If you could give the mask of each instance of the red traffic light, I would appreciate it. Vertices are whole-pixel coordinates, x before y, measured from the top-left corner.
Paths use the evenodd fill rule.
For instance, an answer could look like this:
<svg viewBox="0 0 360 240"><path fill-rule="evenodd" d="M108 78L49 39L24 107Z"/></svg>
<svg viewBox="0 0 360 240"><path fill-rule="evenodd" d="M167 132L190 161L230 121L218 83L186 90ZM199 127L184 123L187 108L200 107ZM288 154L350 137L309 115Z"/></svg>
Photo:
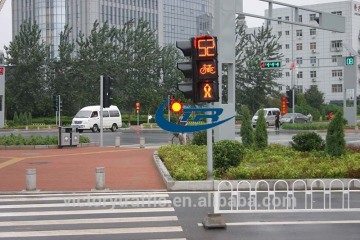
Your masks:
<svg viewBox="0 0 360 240"><path fill-rule="evenodd" d="M136 104L136 110L140 110L140 103L138 101Z"/></svg>

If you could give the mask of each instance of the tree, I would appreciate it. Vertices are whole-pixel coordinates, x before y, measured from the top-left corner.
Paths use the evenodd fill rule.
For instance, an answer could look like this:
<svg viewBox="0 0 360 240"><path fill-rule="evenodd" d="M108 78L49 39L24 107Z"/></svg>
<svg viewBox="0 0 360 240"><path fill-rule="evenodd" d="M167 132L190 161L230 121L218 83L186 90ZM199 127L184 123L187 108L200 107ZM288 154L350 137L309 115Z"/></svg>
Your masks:
<svg viewBox="0 0 360 240"><path fill-rule="evenodd" d="M250 34L246 34L246 27L243 20L237 18L236 35L236 98L239 103L249 106L250 112L255 112L262 105L267 104L267 97L270 96L280 98L280 94L275 90L279 85L274 81L278 76L278 72L275 70L261 70L260 63L263 60L272 60L281 59L282 56L279 51L281 46L278 43L279 36L272 35L271 28L263 26L255 30Z"/></svg>
<svg viewBox="0 0 360 240"><path fill-rule="evenodd" d="M36 116L40 116L48 114L49 109L46 107L49 88L47 77L47 65L49 54L49 46L39 40L41 40L41 32L37 24L25 21L21 24L19 34L15 36L13 41L10 42L9 47L4 46L7 54L7 62L10 66L7 77L7 94L6 103L9 115L15 111L22 112L30 111Z"/></svg>
<svg viewBox="0 0 360 240"><path fill-rule="evenodd" d="M326 138L326 145L325 152L334 157L338 157L344 154L346 149L345 135L344 130L345 120L341 111L338 111L333 118L328 127Z"/></svg>
<svg viewBox="0 0 360 240"><path fill-rule="evenodd" d="M324 94L318 90L318 89L317 85L312 85L304 94L307 104L316 109L320 109L322 105L324 102Z"/></svg>
<svg viewBox="0 0 360 240"><path fill-rule="evenodd" d="M255 131L254 136L254 143L256 148L259 149L265 149L268 145L268 139L267 126L264 114L264 112L263 108L261 108L258 114L258 119L257 119Z"/></svg>
<svg viewBox="0 0 360 240"><path fill-rule="evenodd" d="M243 115L242 122L240 132L240 134L242 138L242 142L245 147L251 147L253 144L254 140L254 136L253 129L251 121L251 116L249 110L247 106L244 106L242 109L242 117Z"/></svg>

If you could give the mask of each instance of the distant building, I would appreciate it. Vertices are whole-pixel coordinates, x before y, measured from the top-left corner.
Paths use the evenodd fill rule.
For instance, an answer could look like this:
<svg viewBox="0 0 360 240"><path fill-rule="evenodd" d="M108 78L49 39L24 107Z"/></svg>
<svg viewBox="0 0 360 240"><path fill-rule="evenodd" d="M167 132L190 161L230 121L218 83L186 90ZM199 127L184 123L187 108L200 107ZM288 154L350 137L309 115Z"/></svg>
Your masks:
<svg viewBox="0 0 360 240"><path fill-rule="evenodd" d="M339 103L344 99L343 76L343 68L337 65L337 58L350 55L344 45L351 46L356 52L360 53L360 2L352 1L338 2L318 4L303 6L307 8L344 16L346 19L346 24L345 33L339 33L312 28L287 24L280 22L272 22L271 24L273 33L280 36L279 43L284 56L282 60L283 71L279 73L279 77L276 81L281 85L279 90L284 94L291 85L291 72L290 67L293 59L296 65L294 82L296 89L300 92L305 92L312 85L317 85L319 90L324 93L325 102L335 102ZM285 20L292 20L292 8L273 8L273 17ZM308 24L317 25L315 18L319 15L314 13L300 10L298 21ZM357 79L353 79L358 83L357 91L360 95L359 87L360 83L360 65L357 68ZM248 31L253 31L253 29L248 29ZM359 58L357 63L360 64Z"/></svg>
<svg viewBox="0 0 360 240"><path fill-rule="evenodd" d="M20 26L24 20L36 21L39 25L42 32L42 37L51 47L51 57L57 57L57 47L60 41L59 35L66 23L73 28L73 36L74 40L80 32L84 33L86 36L90 34L93 24L96 20L101 24L107 21L110 25L122 27L125 24L132 24L135 20L143 19L149 22L151 28L156 29L160 45L173 44L178 40L188 39L193 36L211 31L212 25L213 0L25 0L12 0L13 32L13 37L19 32Z"/></svg>

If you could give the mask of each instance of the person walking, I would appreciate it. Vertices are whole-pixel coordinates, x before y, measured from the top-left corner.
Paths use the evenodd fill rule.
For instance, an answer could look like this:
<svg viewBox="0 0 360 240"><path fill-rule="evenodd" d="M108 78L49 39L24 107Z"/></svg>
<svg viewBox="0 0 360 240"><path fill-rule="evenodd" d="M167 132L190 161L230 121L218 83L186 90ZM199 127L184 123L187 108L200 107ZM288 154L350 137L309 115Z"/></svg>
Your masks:
<svg viewBox="0 0 360 240"><path fill-rule="evenodd" d="M279 112L277 112L275 118L275 134L279 134L280 122L280 116Z"/></svg>

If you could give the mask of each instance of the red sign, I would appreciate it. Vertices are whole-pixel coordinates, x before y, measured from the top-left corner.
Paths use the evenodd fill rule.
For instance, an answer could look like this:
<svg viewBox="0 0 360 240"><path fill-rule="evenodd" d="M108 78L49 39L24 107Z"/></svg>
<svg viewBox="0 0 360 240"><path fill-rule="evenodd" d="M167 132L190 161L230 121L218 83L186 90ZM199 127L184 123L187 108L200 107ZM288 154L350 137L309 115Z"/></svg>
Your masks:
<svg viewBox="0 0 360 240"><path fill-rule="evenodd" d="M284 96L282 96L281 99L281 115L286 115L284 114L288 113L288 107L287 102L288 104L288 99Z"/></svg>
<svg viewBox="0 0 360 240"><path fill-rule="evenodd" d="M4 73L4 68L2 67L0 67L0 75L3 75Z"/></svg>

